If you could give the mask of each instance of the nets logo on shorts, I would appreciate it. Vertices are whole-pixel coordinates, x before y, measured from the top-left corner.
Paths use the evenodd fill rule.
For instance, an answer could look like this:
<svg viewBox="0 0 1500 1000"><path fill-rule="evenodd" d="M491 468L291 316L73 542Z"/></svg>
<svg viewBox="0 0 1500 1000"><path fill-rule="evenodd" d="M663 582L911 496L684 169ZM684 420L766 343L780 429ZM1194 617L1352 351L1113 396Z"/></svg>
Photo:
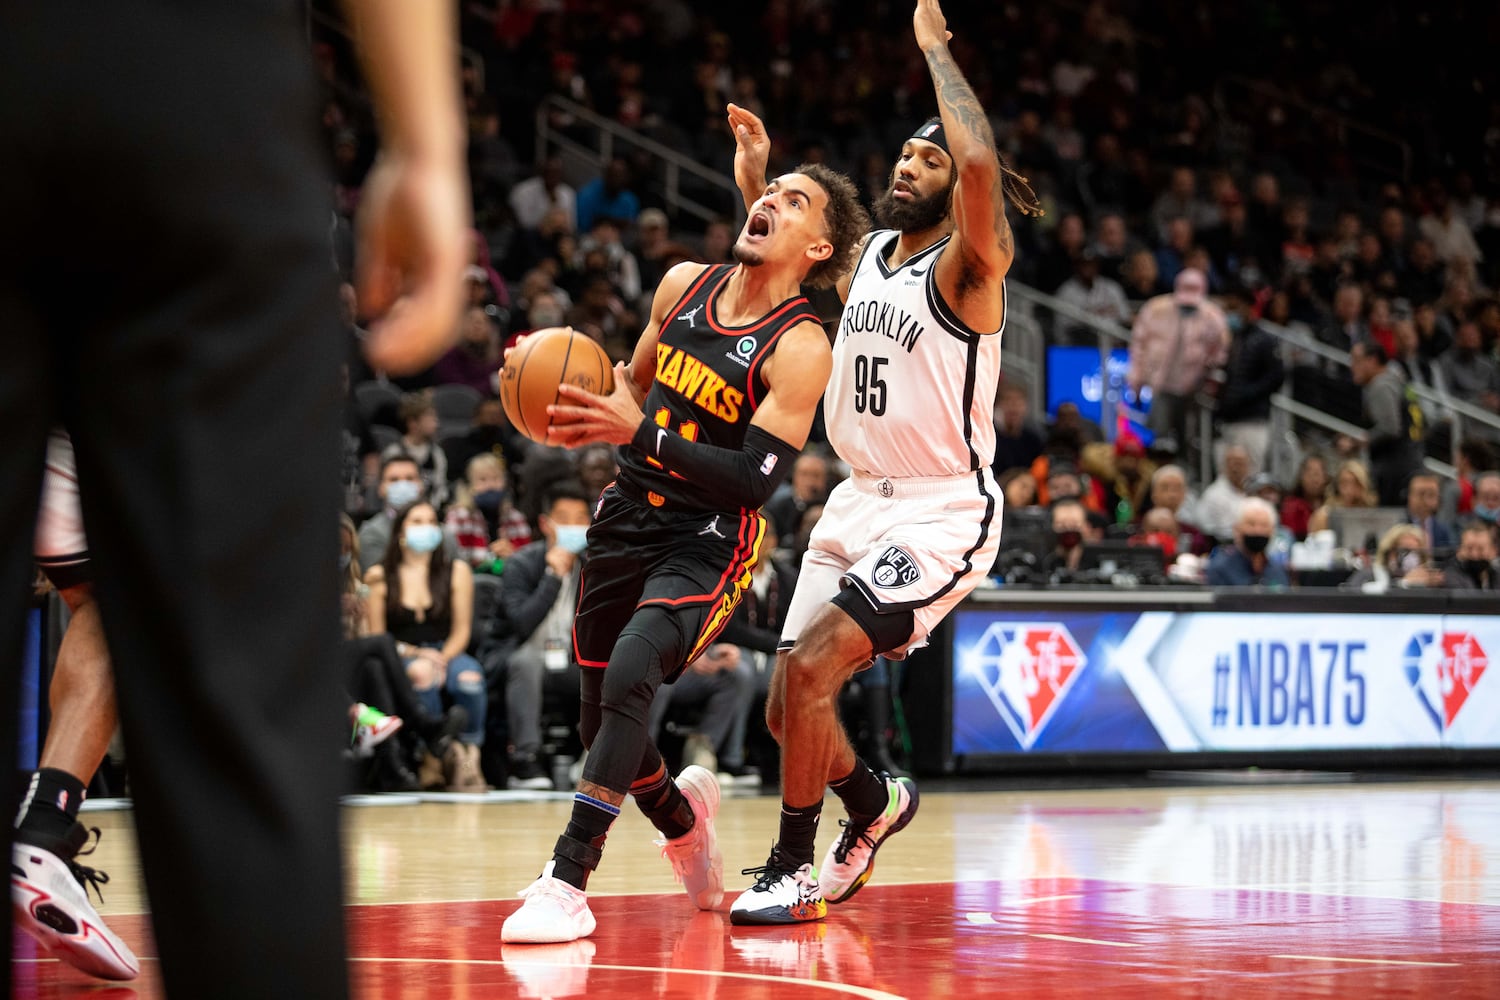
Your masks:
<svg viewBox="0 0 1500 1000"><path fill-rule="evenodd" d="M896 588L908 586L920 579L920 572L913 558L901 548L893 546L888 548L877 561L871 574L873 583L881 588Z"/></svg>
<svg viewBox="0 0 1500 1000"><path fill-rule="evenodd" d="M993 622L973 645L960 653L963 670L975 679L1023 750L1030 750L1087 664L1087 657L1063 623L1014 623Z"/></svg>
<svg viewBox="0 0 1500 1000"><path fill-rule="evenodd" d="M1436 635L1432 632L1418 632L1411 638L1404 652L1403 665L1407 679L1426 713L1441 734L1451 727L1488 666L1487 653L1477 639L1470 632L1447 632Z"/></svg>

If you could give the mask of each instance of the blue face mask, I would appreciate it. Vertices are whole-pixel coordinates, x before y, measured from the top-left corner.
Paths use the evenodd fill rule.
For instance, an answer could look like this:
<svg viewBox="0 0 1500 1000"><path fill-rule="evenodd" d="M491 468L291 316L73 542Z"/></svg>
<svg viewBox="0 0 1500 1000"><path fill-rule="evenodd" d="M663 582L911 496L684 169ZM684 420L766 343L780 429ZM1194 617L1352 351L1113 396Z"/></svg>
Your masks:
<svg viewBox="0 0 1500 1000"><path fill-rule="evenodd" d="M339 557L339 567L341 572L347 572L352 558L351 553L341 553Z"/></svg>
<svg viewBox="0 0 1500 1000"><path fill-rule="evenodd" d="M482 511L491 512L498 511L506 496L506 490L486 490L474 494L474 501L477 508Z"/></svg>
<svg viewBox="0 0 1500 1000"><path fill-rule="evenodd" d="M404 532L404 541L409 550L419 553L427 553L435 550L442 542L442 529L436 525L427 524L407 525Z"/></svg>
<svg viewBox="0 0 1500 1000"><path fill-rule="evenodd" d="M386 488L386 500L391 507L398 509L404 508L421 497L422 485L418 482L402 480L389 483Z"/></svg>
<svg viewBox="0 0 1500 1000"><path fill-rule="evenodd" d="M1473 507L1473 512L1474 516L1488 523L1495 523L1500 516L1500 508L1489 508L1476 503Z"/></svg>
<svg viewBox="0 0 1500 1000"><path fill-rule="evenodd" d="M587 543L586 537L588 529L587 525L555 525L556 544L570 553L577 554L583 552Z"/></svg>
<svg viewBox="0 0 1500 1000"><path fill-rule="evenodd" d="M1226 323L1229 330L1233 333L1238 333L1244 328L1244 321L1243 317L1235 313L1231 313L1226 316Z"/></svg>

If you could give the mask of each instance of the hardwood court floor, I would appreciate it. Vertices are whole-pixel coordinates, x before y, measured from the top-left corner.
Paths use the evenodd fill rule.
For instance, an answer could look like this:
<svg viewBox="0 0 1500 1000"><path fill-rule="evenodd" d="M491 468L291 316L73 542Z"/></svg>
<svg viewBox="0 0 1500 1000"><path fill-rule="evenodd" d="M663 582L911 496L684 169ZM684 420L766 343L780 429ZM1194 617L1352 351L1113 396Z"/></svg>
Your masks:
<svg viewBox="0 0 1500 1000"><path fill-rule="evenodd" d="M376 1000L514 997L670 997L736 1000L749 997L1074 998L1500 998L1500 782L1455 782L986 792L925 790L913 825L882 848L872 883L822 923L790 928L733 928L724 913L697 913L676 886L643 818L628 811L616 825L589 894L599 927L588 941L558 946L500 946L499 925L546 859L570 807L563 795L526 801L450 801L347 808L351 974L357 996ZM106 832L93 862L112 874L102 913L144 959L141 980L124 988L102 984L36 954L27 938L16 942L16 997L161 997L128 811L100 811L84 816ZM776 798L725 796L718 825L731 897L749 883L737 870L762 863L775 830ZM819 838L820 851L837 832L838 804L831 798Z"/></svg>

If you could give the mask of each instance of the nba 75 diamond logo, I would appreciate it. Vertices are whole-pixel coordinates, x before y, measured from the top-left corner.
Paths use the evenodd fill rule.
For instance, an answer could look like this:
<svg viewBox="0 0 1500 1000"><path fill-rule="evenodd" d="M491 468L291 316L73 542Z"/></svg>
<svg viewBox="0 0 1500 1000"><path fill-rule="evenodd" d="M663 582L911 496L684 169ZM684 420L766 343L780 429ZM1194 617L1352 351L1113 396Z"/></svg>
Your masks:
<svg viewBox="0 0 1500 1000"><path fill-rule="evenodd" d="M1445 732L1453 723L1488 666L1487 654L1477 639L1470 632L1446 632L1439 634L1426 631L1414 634L1404 651L1403 664L1407 679L1427 714L1440 733Z"/></svg>
<svg viewBox="0 0 1500 1000"><path fill-rule="evenodd" d="M963 669L977 681L1022 748L1029 751L1087 663L1087 658L1065 625L1058 623L996 623L992 623L973 646L963 653Z"/></svg>

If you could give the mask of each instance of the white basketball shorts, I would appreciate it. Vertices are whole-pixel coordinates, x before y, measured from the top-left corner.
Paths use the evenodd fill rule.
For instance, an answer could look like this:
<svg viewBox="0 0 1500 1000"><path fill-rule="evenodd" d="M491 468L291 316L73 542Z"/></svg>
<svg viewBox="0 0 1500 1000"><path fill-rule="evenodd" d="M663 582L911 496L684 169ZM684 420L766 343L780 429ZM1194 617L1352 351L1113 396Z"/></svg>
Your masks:
<svg viewBox="0 0 1500 1000"><path fill-rule="evenodd" d="M40 505L34 540L34 559L58 588L64 589L87 581L89 556L79 497L73 448L67 433L55 430L49 439Z"/></svg>
<svg viewBox="0 0 1500 1000"><path fill-rule="evenodd" d="M956 477L884 479L856 472L834 489L811 536L778 648L790 649L809 620L845 586L855 586L879 613L913 612L915 628L908 642L883 654L900 659L909 651L926 645L933 628L990 572L998 552L1002 495L989 468Z"/></svg>

